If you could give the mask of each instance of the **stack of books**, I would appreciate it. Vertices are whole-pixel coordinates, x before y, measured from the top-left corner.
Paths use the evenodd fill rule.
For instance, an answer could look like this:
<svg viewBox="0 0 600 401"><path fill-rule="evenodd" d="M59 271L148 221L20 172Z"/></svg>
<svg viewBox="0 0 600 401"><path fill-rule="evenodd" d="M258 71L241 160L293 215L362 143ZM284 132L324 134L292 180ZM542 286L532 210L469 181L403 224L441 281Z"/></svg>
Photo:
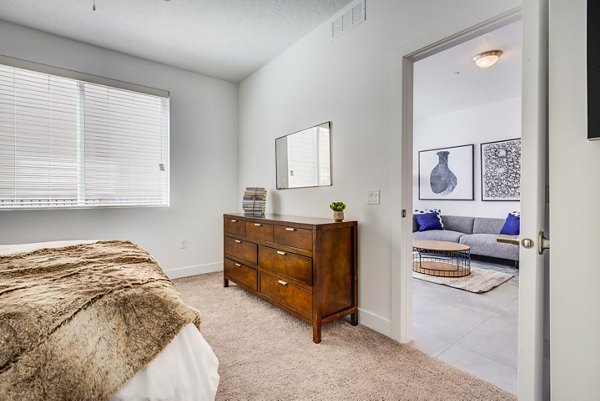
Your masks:
<svg viewBox="0 0 600 401"><path fill-rule="evenodd" d="M244 214L256 216L262 216L265 214L266 198L267 192L265 188L259 187L246 187L243 199L243 208Z"/></svg>

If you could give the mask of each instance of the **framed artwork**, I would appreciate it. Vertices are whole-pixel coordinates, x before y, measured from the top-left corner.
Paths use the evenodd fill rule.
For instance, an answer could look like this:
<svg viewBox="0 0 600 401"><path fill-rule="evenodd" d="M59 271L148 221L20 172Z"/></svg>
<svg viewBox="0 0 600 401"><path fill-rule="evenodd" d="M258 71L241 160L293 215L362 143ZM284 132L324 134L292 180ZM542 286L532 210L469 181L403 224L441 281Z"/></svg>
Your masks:
<svg viewBox="0 0 600 401"><path fill-rule="evenodd" d="M481 195L483 201L520 201L521 161L521 138L514 139L485 143L481 143L481 187L482 191Z"/></svg>
<svg viewBox="0 0 600 401"><path fill-rule="evenodd" d="M418 151L419 196L419 200L474 200L474 144Z"/></svg>

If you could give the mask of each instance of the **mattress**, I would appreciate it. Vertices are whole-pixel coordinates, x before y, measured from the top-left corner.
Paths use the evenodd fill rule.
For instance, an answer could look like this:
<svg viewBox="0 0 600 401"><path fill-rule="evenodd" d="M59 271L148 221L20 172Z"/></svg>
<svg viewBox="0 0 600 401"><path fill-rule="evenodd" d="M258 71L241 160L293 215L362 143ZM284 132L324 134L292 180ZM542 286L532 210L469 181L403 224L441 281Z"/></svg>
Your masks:
<svg viewBox="0 0 600 401"><path fill-rule="evenodd" d="M185 325L168 346L159 353L155 359L139 372L116 394L112 397L111 401L194 401L214 400L219 382L218 367L218 360L211 348L194 324ZM84 243L92 243L96 241L60 241L10 245L0 245L0 255L32 251L38 249L60 247Z"/></svg>

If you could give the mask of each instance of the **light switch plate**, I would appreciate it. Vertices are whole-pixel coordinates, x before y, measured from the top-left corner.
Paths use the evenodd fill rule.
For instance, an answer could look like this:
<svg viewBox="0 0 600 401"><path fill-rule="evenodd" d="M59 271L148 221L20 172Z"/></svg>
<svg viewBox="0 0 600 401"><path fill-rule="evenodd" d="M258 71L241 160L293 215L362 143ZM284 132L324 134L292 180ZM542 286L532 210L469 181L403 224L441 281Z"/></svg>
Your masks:
<svg viewBox="0 0 600 401"><path fill-rule="evenodd" d="M368 204L375 205L379 205L380 203L380 190L368 190Z"/></svg>

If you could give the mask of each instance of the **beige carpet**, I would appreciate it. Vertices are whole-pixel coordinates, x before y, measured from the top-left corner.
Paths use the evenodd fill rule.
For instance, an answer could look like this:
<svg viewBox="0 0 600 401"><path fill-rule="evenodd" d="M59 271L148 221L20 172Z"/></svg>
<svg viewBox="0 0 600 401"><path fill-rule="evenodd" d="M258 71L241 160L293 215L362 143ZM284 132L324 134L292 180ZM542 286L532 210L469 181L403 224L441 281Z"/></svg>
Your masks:
<svg viewBox="0 0 600 401"><path fill-rule="evenodd" d="M455 288L475 293L485 293L511 279L514 275L497 271L479 268L475 267L471 267L471 274L468 276L457 278L432 276L416 272L413 271L413 277L422 280Z"/></svg>
<svg viewBox="0 0 600 401"><path fill-rule="evenodd" d="M174 280L176 287L181 293L184 302L199 309L202 314L202 333L213 348L220 361L221 380L217 400L325 400L329 401L346 400L442 401L465 400L515 400L516 398L492 385L434 359L408 345L401 345L380 334L361 325L354 327L342 320L324 326L321 344L313 344L311 327L232 284L228 289L222 287L222 272Z"/></svg>

